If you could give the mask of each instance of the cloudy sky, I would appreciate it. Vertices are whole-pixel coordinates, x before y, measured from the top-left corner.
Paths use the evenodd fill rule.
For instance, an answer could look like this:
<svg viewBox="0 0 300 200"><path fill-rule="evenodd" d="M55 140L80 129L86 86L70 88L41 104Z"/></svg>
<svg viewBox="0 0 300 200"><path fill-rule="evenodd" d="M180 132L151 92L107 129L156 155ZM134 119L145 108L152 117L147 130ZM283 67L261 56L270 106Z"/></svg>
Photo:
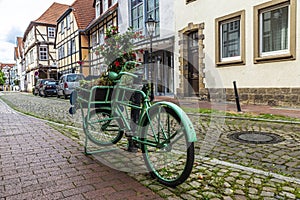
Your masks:
<svg viewBox="0 0 300 200"><path fill-rule="evenodd" d="M0 15L0 62L5 63L15 63L14 58L14 48L16 45L16 37L19 36L23 37L24 32L31 21L35 20L41 16L54 2L70 5L75 1L73 0L0 0L0 6L1 10Z"/></svg>

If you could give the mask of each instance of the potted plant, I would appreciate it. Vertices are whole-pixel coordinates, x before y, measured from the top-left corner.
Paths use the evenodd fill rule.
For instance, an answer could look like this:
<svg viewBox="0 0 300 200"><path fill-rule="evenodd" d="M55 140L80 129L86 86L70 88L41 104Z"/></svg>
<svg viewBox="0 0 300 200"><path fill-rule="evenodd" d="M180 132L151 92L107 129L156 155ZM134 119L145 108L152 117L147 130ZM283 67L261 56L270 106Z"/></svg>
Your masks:
<svg viewBox="0 0 300 200"><path fill-rule="evenodd" d="M102 57L103 63L107 66L107 70L103 73L98 78L91 81L81 81L81 87L84 88L89 89L95 86L113 86L115 83L111 81L108 77L108 72L116 72L118 74L127 61L137 61L137 51L134 50L134 40L143 38L142 32L135 32L130 28L123 33L119 33L117 26L110 26L106 31L105 36L104 43L94 50L95 54ZM107 91L108 89L112 90L112 87L102 87L96 89L94 96L95 101L103 100L107 92L112 93L112 91ZM127 65L127 70L135 68L134 64Z"/></svg>

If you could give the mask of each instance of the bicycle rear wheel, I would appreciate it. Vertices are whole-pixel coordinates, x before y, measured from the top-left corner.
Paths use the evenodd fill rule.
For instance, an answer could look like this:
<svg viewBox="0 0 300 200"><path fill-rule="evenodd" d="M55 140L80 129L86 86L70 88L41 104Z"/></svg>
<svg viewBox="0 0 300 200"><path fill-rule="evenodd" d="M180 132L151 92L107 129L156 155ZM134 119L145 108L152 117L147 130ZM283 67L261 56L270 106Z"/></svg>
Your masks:
<svg viewBox="0 0 300 200"><path fill-rule="evenodd" d="M145 141L141 146L143 152L143 156L148 169L152 177L156 178L161 183L170 187L174 187L184 182L189 176L192 170L194 159L194 143L188 141L187 132L181 122L180 116L171 108L160 104L152 109L150 107L149 115L144 124L142 139Z"/></svg>
<svg viewBox="0 0 300 200"><path fill-rule="evenodd" d="M95 109L90 112L90 118L85 117L85 125L84 129L85 133L88 138L89 139L96 144L102 146L107 146L115 144L121 139L124 133L122 129L122 122L119 118L115 118L115 117L111 115L111 111L110 110L100 109Z"/></svg>

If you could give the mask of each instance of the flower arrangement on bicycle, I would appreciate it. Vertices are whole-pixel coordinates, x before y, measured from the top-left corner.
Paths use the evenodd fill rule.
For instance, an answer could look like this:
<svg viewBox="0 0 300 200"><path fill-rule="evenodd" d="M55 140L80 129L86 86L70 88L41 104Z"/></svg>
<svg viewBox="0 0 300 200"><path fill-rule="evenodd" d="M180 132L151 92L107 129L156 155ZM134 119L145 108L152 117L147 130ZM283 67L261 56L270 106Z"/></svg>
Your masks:
<svg viewBox="0 0 300 200"><path fill-rule="evenodd" d="M129 28L126 32L122 33L118 32L118 27L114 26L110 26L106 31L105 36L104 43L94 50L95 54L103 58L103 62L107 67L106 72L100 75L100 76L96 81L95 85L113 85L113 82L108 79L107 74L109 72L114 72L119 73L120 71L127 61L137 61L137 51L134 50L134 40L138 39L142 39L144 37L141 32L135 32ZM134 63L127 65L127 69L131 69L135 67ZM143 51L138 51L141 52Z"/></svg>

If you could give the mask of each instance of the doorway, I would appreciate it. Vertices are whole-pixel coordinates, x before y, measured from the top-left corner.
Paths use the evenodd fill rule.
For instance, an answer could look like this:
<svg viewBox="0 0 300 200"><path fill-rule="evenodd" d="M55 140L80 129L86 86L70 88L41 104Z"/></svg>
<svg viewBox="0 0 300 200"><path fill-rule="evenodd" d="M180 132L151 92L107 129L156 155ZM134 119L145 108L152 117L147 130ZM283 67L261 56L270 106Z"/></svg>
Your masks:
<svg viewBox="0 0 300 200"><path fill-rule="evenodd" d="M188 90L188 96L199 96L199 54L198 35L198 31L195 31L188 34L188 82L190 86Z"/></svg>

